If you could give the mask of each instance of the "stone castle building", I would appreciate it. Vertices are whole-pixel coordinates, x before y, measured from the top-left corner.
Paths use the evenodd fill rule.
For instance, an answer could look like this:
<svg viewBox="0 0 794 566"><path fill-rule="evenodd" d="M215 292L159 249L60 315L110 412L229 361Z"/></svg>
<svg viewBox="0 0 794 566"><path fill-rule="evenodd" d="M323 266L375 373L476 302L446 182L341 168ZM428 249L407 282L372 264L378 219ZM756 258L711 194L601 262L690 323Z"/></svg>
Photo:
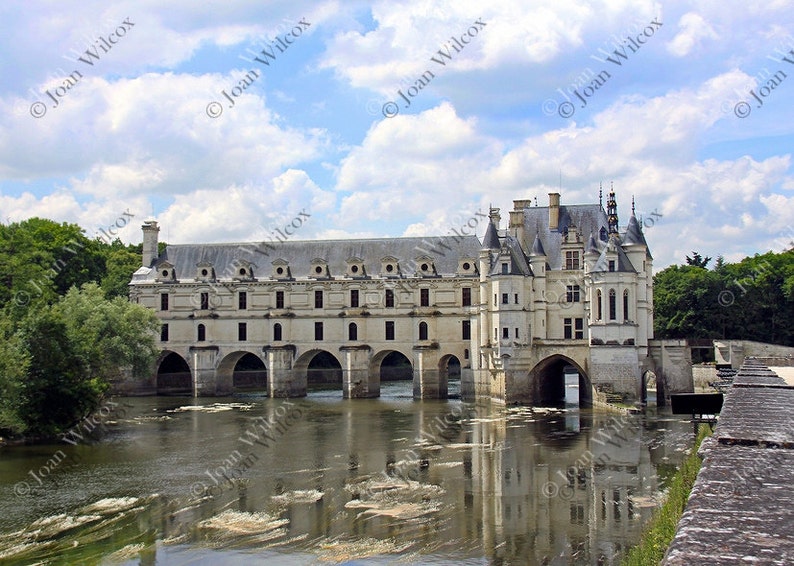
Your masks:
<svg viewBox="0 0 794 566"><path fill-rule="evenodd" d="M504 228L499 209L490 209L483 239L457 231L445 237L313 241L281 240L277 242L169 245L158 255L158 225L153 221L144 223L143 266L134 273L130 286L130 300L154 309L162 322L160 341L162 352L154 380L159 391L190 392L196 395L224 395L246 385L262 385L273 397L302 396L311 382L341 382L344 397L378 397L381 380L401 376L412 379L415 398L445 398L449 379L459 378L462 396L532 404L560 402L577 384L581 403L591 402L594 389L637 398L641 393L641 372L652 336L652 257L633 209L626 227L619 231L615 192L609 192L606 210L599 204L562 205L558 193L550 193L548 206L532 206L529 200L516 200Z"/></svg>

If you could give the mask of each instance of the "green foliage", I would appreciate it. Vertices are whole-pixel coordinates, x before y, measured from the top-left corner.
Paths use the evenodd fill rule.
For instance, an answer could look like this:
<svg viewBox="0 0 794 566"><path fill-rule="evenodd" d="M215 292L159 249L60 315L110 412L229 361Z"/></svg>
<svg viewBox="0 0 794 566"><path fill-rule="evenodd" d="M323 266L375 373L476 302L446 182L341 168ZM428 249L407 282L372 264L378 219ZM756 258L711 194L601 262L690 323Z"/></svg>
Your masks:
<svg viewBox="0 0 794 566"><path fill-rule="evenodd" d="M135 270L140 267L140 246L126 246L117 240L110 244L88 239L78 225L34 218L0 226L0 434L53 435L66 429L97 408L110 382L129 369L136 375L147 375L157 354L155 339L159 324L153 311L127 301L127 286Z"/></svg>
<svg viewBox="0 0 794 566"><path fill-rule="evenodd" d="M745 259L735 264L726 263L719 257L713 271L693 265L667 267L654 277L654 314L655 338L710 338L743 339L794 346L794 319L790 316L794 309L794 252L780 253L771 252Z"/></svg>
<svg viewBox="0 0 794 566"><path fill-rule="evenodd" d="M686 506L689 496L698 474L702 461L697 452L703 439L711 434L710 428L701 424L694 447L670 482L664 504L657 510L645 531L639 544L630 550L628 554L621 563L624 566L655 566L660 563L675 535L677 525Z"/></svg>

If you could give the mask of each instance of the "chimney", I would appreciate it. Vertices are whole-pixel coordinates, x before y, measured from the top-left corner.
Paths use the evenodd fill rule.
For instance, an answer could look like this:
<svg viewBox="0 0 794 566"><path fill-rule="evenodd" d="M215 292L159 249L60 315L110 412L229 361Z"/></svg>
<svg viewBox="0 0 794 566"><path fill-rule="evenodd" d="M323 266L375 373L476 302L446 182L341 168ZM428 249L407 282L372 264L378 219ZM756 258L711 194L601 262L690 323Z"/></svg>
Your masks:
<svg viewBox="0 0 794 566"><path fill-rule="evenodd" d="M148 221L144 221L142 228L143 234L142 259L142 263L144 267L150 267L154 261L159 256L158 249L158 238L159 228L156 221L152 220Z"/></svg>
<svg viewBox="0 0 794 566"><path fill-rule="evenodd" d="M549 230L557 230L559 223L559 217L560 195L559 193L548 193L549 199Z"/></svg>

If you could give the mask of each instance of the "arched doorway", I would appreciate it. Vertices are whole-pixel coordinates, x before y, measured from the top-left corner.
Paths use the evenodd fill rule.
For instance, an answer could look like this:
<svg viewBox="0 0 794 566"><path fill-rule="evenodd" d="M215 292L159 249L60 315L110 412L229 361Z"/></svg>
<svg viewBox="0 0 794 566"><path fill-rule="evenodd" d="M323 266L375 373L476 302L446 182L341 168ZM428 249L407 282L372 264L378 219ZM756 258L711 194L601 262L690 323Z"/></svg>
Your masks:
<svg viewBox="0 0 794 566"><path fill-rule="evenodd" d="M657 399L658 399L657 375L651 370L647 370L642 374L641 385L641 401L644 405L649 404L658 405Z"/></svg>
<svg viewBox="0 0 794 566"><path fill-rule="evenodd" d="M339 389L341 392L343 382L342 367L337 358L328 352L324 351L317 351L311 358L307 366L307 388L318 390L332 390Z"/></svg>
<svg viewBox="0 0 794 566"><path fill-rule="evenodd" d="M156 383L156 390L158 395L192 395L193 391L193 385L192 374L189 366L183 357L174 352L166 351L161 354L161 358L158 364Z"/></svg>
<svg viewBox="0 0 794 566"><path fill-rule="evenodd" d="M561 407L566 405L576 405L580 407L592 407L592 388L589 378L581 367L570 358L558 354L545 359L536 365L530 373L530 383L534 383L534 393L533 397L535 406L550 406Z"/></svg>

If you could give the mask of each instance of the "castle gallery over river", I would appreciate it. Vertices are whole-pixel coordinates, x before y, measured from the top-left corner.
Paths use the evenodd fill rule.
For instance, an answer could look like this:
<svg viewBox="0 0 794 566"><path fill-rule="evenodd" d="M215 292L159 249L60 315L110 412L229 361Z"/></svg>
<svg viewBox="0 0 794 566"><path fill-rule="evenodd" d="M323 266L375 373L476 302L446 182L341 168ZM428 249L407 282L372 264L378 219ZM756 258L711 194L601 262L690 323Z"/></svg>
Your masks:
<svg viewBox="0 0 794 566"><path fill-rule="evenodd" d="M483 240L459 233L442 237L332 240L169 245L158 255L158 225L152 220L143 225L143 264L130 281L130 300L154 309L162 323L156 385L159 391L182 389L195 395L227 395L242 385L256 382L275 397L303 396L312 381L340 381L345 398L378 397L382 380L402 375L412 379L415 398L446 398L449 378L459 378L462 396L531 404L558 402L565 398L565 376L574 388L578 377L580 403L589 404L595 391L618 392L635 399L642 395L643 369L649 365L649 339L653 338L652 257L633 208L626 227L619 228L615 193L610 191L606 204L561 205L559 193L550 193L548 206L532 206L530 200L516 200L505 224L498 209L491 208Z"/></svg>

